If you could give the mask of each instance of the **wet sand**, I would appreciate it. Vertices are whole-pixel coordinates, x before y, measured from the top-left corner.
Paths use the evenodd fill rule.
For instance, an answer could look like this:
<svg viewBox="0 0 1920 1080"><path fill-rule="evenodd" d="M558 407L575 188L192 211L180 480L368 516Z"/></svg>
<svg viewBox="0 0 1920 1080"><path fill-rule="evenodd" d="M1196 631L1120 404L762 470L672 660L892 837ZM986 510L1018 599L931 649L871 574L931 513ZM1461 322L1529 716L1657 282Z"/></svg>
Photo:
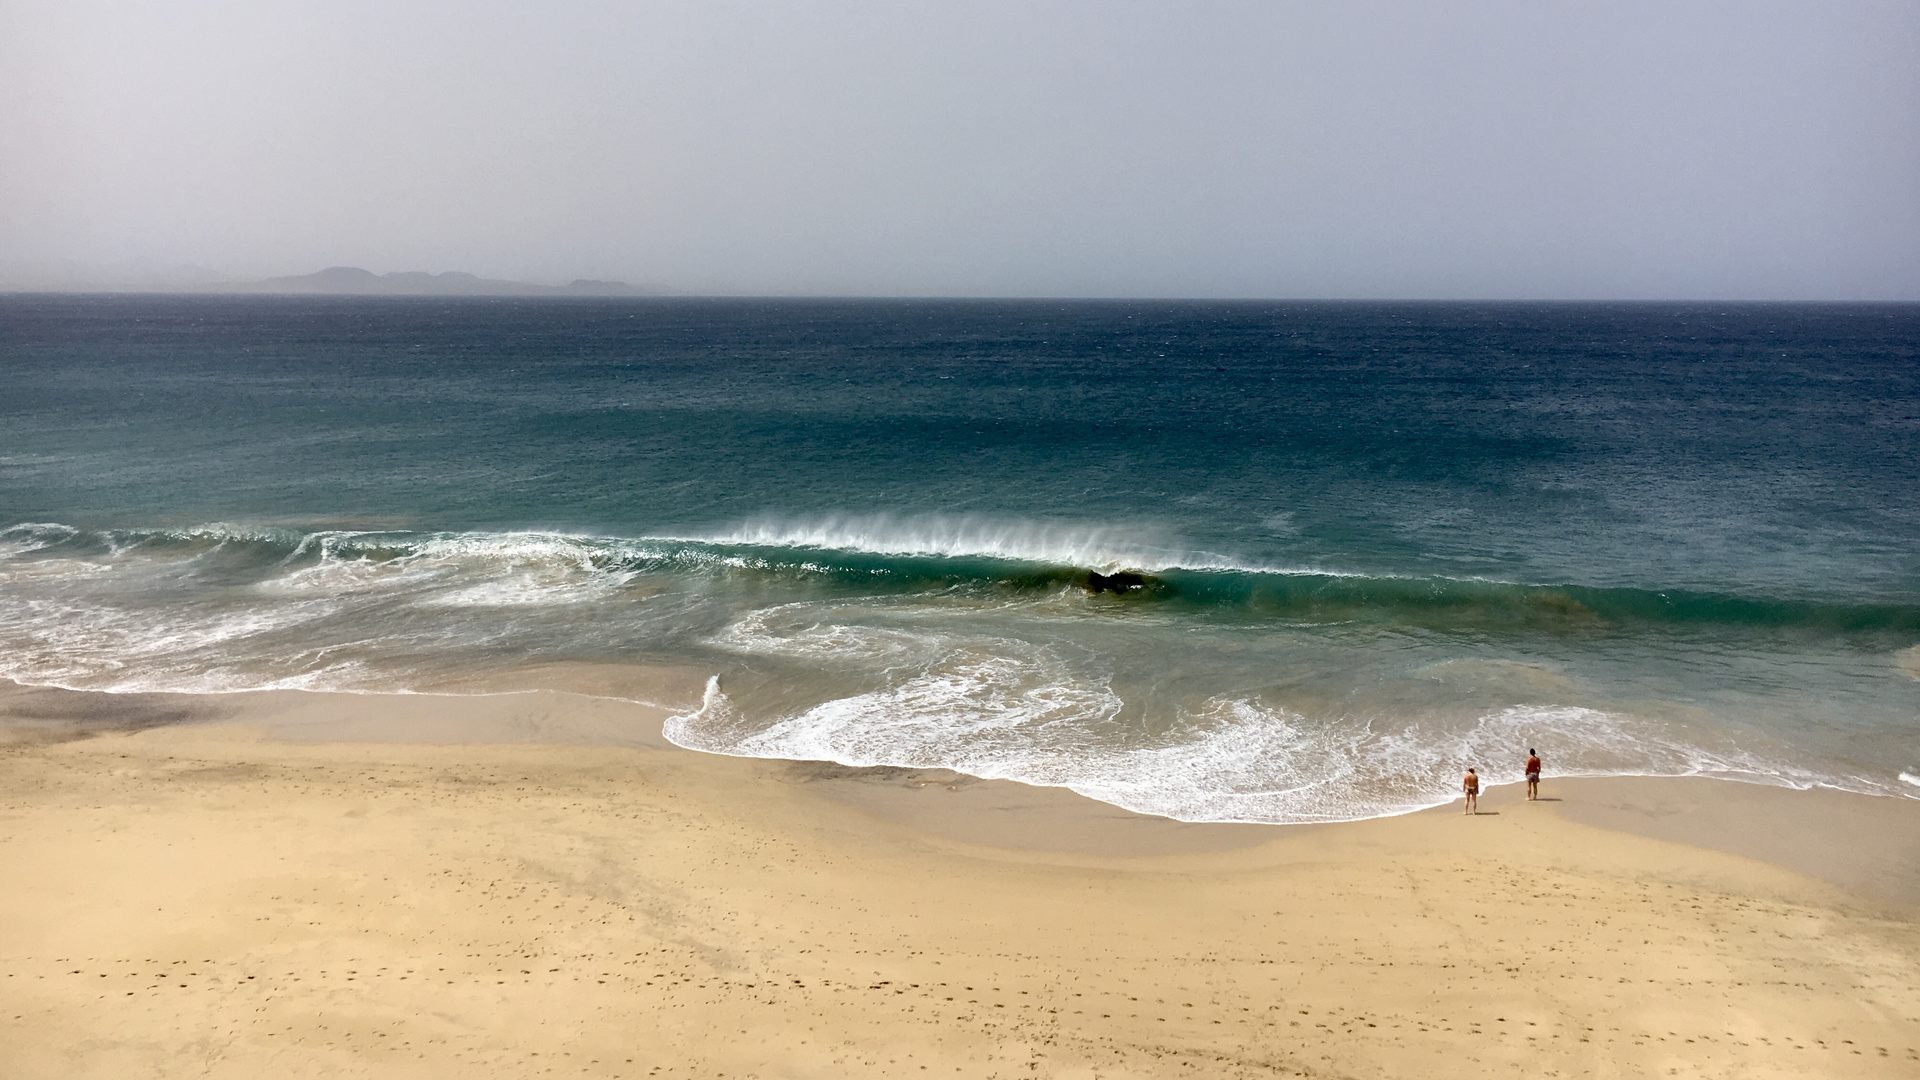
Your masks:
<svg viewBox="0 0 1920 1080"><path fill-rule="evenodd" d="M1496 788L1473 819L1454 807L1388 820L1303 828L1188 825L1126 813L1067 793L937 773L732 759L679 751L659 740L658 724L692 673L667 673L645 706L552 690L474 697L270 693L211 697L0 692L0 1035L8 1076L751 1076L1160 1077L1373 1076L1911 1076L1920 1071L1919 802L1689 780L1550 780L1540 804ZM606 690L563 670L549 685Z"/></svg>

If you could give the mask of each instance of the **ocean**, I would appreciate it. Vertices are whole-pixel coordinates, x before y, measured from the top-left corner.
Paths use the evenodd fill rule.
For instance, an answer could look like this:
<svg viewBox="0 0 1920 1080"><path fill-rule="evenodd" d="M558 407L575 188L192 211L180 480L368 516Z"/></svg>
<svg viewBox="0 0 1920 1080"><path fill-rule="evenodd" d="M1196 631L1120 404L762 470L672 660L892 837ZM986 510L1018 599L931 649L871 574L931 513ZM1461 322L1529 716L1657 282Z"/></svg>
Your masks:
<svg viewBox="0 0 1920 1080"><path fill-rule="evenodd" d="M1920 797L1920 305L1312 303L0 296L0 675L27 684L116 691L418 690L460 675L568 663L691 667L708 683L666 726L675 743L716 753L931 768L1066 787L1112 804L1187 820L1315 823L1401 813L1448 801L1469 764L1493 783L1515 781L1536 746L1549 775L1690 775Z"/></svg>

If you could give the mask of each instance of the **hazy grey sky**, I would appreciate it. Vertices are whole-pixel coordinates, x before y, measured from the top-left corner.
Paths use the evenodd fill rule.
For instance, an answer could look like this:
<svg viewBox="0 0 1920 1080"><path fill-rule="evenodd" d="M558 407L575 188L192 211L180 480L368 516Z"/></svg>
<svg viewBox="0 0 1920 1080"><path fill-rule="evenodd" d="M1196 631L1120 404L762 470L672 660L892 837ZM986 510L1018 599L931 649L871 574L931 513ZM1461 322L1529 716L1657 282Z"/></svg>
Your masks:
<svg viewBox="0 0 1920 1080"><path fill-rule="evenodd" d="M1920 298L1920 2L1730 2L926 3L364 2L0 0L0 260L16 279L74 265L197 263L231 275L298 273L337 263L547 280L600 276L726 293L1211 296Z"/></svg>

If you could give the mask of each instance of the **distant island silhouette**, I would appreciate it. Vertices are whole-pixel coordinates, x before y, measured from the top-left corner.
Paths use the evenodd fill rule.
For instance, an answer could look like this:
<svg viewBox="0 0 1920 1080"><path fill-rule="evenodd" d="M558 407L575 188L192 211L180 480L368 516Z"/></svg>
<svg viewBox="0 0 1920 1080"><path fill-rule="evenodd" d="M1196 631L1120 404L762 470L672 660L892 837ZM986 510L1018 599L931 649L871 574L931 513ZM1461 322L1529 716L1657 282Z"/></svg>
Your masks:
<svg viewBox="0 0 1920 1080"><path fill-rule="evenodd" d="M337 266L304 275L275 277L252 283L222 287L221 291L272 293L367 295L514 296L565 295L592 296L629 296L662 295L663 289L635 286L619 281L577 279L565 285L553 286L484 278L454 270L436 274L416 270L378 274L358 267Z"/></svg>

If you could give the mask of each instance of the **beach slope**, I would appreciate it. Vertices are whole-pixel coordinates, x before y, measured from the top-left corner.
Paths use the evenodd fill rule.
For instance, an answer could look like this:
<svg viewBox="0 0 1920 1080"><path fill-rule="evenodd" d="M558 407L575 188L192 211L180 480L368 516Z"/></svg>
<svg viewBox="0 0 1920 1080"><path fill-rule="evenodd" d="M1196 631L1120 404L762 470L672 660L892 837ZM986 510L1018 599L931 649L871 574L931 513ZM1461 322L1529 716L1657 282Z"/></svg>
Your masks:
<svg viewBox="0 0 1920 1080"><path fill-rule="evenodd" d="M1637 832L1605 782L1586 781L1580 801L1528 803L1496 790L1473 820L1447 809L1391 820L1308 828L1190 826L1126 814L1067 794L930 775L694 755L658 742L660 709L548 691L477 698L268 694L206 699L72 699L63 722L16 727L0 758L0 1037L8 1077L603 1076L759 1077L1804 1076L1910 1077L1920 1071L1920 944L1908 878L1888 870L1854 889L1745 855ZM1827 827L1893 836L1896 854L1920 832L1920 803L1850 796ZM331 717L343 731L435 732L463 720L504 740L495 744L290 741ZM1807 811L1795 792L1742 790L1752 834ZM617 747L504 741L581 730L633 736Z"/></svg>

